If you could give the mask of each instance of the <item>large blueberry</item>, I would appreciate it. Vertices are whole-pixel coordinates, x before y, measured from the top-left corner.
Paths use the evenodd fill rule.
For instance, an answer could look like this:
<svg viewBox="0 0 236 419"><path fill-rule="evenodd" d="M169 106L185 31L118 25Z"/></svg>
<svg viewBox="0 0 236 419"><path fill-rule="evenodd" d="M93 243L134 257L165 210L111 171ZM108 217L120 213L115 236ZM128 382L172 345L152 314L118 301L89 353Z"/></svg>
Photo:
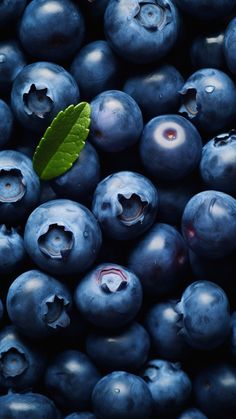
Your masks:
<svg viewBox="0 0 236 419"><path fill-rule="evenodd" d="M184 11L196 18L203 20L207 20L222 19L230 15L231 11L232 11L236 4L236 0L190 0L192 1L186 0L175 0L176 4Z"/></svg>
<svg viewBox="0 0 236 419"><path fill-rule="evenodd" d="M18 232L16 228L10 227L6 227L8 226L4 225L0 225L0 274L8 274L12 275L16 271L22 266L26 256L26 251L25 251L23 238L21 236Z"/></svg>
<svg viewBox="0 0 236 419"><path fill-rule="evenodd" d="M208 68L225 69L225 65L224 48L223 50L224 42L224 31L221 29L217 29L219 30L209 31L205 34L200 32L193 40L191 44L190 51L190 56L191 62L193 66L196 70L202 68Z"/></svg>
<svg viewBox="0 0 236 419"><path fill-rule="evenodd" d="M1 92L8 92L11 87L13 82L18 74L23 68L26 64L26 60L23 52L20 46L16 40L9 40L7 41L1 41L0 44L0 86ZM1 4L0 9L1 11ZM1 21L1 16L0 19Z"/></svg>
<svg viewBox="0 0 236 419"><path fill-rule="evenodd" d="M13 129L13 114L11 109L7 104L6 102L0 99L0 149L4 148L9 141L10 140ZM0 56L0 61L1 59L1 54Z"/></svg>
<svg viewBox="0 0 236 419"><path fill-rule="evenodd" d="M236 18L233 18L228 25L225 32L224 43L224 52L227 64L230 70L233 74L236 74L236 48L235 44L236 40Z"/></svg>
<svg viewBox="0 0 236 419"><path fill-rule="evenodd" d="M185 410L179 415L177 419L209 419L198 409L192 407Z"/></svg>

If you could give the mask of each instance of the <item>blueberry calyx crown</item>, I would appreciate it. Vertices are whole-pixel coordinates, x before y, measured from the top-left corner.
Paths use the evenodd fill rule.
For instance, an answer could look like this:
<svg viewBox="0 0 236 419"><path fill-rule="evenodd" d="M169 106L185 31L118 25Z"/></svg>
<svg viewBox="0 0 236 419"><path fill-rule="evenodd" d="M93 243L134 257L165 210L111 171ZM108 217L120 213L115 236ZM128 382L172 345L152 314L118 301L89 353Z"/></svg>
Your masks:
<svg viewBox="0 0 236 419"><path fill-rule="evenodd" d="M11 347L6 350L0 353L0 374L4 376L5 378L9 378L9 377L13 378L22 374L28 367L29 366L25 354L18 349L14 347Z"/></svg>
<svg viewBox="0 0 236 419"><path fill-rule="evenodd" d="M101 270L98 275L98 279L97 280L99 284L102 291L109 294L118 292L126 288L128 284L128 281L126 276L124 272L119 269L113 268L114 267L109 267Z"/></svg>
<svg viewBox="0 0 236 419"><path fill-rule="evenodd" d="M214 146L217 147L221 147L230 143L236 140L236 130L232 130L228 133L220 134L214 138Z"/></svg>
<svg viewBox="0 0 236 419"><path fill-rule="evenodd" d="M118 194L118 200L121 207L121 212L118 216L119 219L124 225L129 226L136 224L138 222L142 222L144 215L145 212L148 205L148 202L144 200L138 195L134 193L132 194Z"/></svg>
<svg viewBox="0 0 236 419"><path fill-rule="evenodd" d="M179 92L183 95L183 102L181 107L180 108L179 113L186 114L191 119L197 116L197 115L199 111L199 105L197 102L197 90L194 88L189 88L187 89Z"/></svg>
<svg viewBox="0 0 236 419"><path fill-rule="evenodd" d="M43 316L44 320L48 326L54 329L61 328L66 328L70 323L70 318L67 312L67 309L70 303L64 297L57 295L51 295L45 302L43 313Z"/></svg>
<svg viewBox="0 0 236 419"><path fill-rule="evenodd" d="M152 363L148 364L142 375L142 377L147 383L150 382L154 382L158 380L159 378L160 373L161 369L166 370L173 371L171 372L177 371L181 369L181 364L178 362L169 362L163 365L153 364Z"/></svg>
<svg viewBox="0 0 236 419"><path fill-rule="evenodd" d="M48 93L48 89L45 87L38 87L37 88L35 84L32 84L27 92L23 94L23 99L25 112L29 115L34 115L39 118L43 119L48 114L52 111L53 105L53 101L51 97L50 97Z"/></svg>
<svg viewBox="0 0 236 419"><path fill-rule="evenodd" d="M56 224L51 224L46 227L45 231L42 232L39 237L38 240L39 247L41 252L45 254L48 257L52 259L60 259L58 260L64 259L69 256L70 252L74 245L74 238L73 234L66 226L55 223Z"/></svg>
<svg viewBox="0 0 236 419"><path fill-rule="evenodd" d="M163 30L165 26L169 24L172 20L171 10L169 5L165 1L159 0L140 0L139 3L135 16L134 15L135 20L139 22L139 24L149 31L154 31Z"/></svg>
<svg viewBox="0 0 236 419"><path fill-rule="evenodd" d="M18 202L22 199L26 192L26 185L22 174L19 169L5 167L5 168L0 170L0 203L14 203Z"/></svg>

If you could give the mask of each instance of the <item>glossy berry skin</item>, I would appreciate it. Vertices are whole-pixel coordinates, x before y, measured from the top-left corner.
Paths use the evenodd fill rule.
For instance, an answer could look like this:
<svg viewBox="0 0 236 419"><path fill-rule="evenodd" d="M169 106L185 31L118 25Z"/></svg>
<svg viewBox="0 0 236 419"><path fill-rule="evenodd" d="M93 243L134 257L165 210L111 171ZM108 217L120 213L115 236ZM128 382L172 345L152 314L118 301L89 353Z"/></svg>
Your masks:
<svg viewBox="0 0 236 419"><path fill-rule="evenodd" d="M190 51L190 58L192 64L195 69L206 68L213 68L221 70L225 69L225 65L224 48L223 50L224 42L224 30L216 30L205 33L199 33L193 40L191 44Z"/></svg>
<svg viewBox="0 0 236 419"><path fill-rule="evenodd" d="M151 296L159 297L162 296L170 295L182 286L182 282L185 277L188 265L187 249L184 240L178 231L173 227L166 224L158 223L151 227L151 228L134 246L128 258L128 266L140 279L145 292Z"/></svg>
<svg viewBox="0 0 236 419"><path fill-rule="evenodd" d="M49 62L36 62L25 66L15 79L11 94L11 106L20 124L29 130L41 132L46 129L52 120L58 113L61 110L72 104L78 104L80 96L78 86L72 75L59 65Z"/></svg>
<svg viewBox="0 0 236 419"><path fill-rule="evenodd" d="M7 326L0 331L0 387L7 389L24 390L34 386L39 380L45 369L45 360L43 354L39 352L36 348L18 333L14 326Z"/></svg>
<svg viewBox="0 0 236 419"><path fill-rule="evenodd" d="M195 408L189 408L187 409L179 415L177 419L208 419L199 409Z"/></svg>
<svg viewBox="0 0 236 419"><path fill-rule="evenodd" d="M122 171L110 175L101 181L96 188L93 199L92 211L106 234L110 237L117 240L125 240L137 237L148 229L153 223L156 216L158 205L158 193L155 187L150 180L138 173L129 171Z"/></svg>
<svg viewBox="0 0 236 419"><path fill-rule="evenodd" d="M154 410L156 415L160 415L174 417L185 404L187 402L190 395L192 386L188 375L181 369L181 365L178 363L172 363L168 361L155 359L149 361L141 375L146 382L151 393L153 400Z"/></svg>
<svg viewBox="0 0 236 419"><path fill-rule="evenodd" d="M107 42L103 40L98 40L85 45L76 55L73 60L70 70L75 79L78 84L83 100L90 100L104 91L117 88L119 84L119 61Z"/></svg>
<svg viewBox="0 0 236 419"><path fill-rule="evenodd" d="M19 24L19 38L26 51L33 57L41 60L52 61L56 62L70 58L81 46L84 36L85 29L84 20L78 6L74 4L71 0L32 0L26 8Z"/></svg>
<svg viewBox="0 0 236 419"><path fill-rule="evenodd" d="M98 254L102 242L101 232L98 223L91 212L85 207L77 202L66 199L56 199L42 204L33 211L26 222L24 237L25 248L32 260L42 269L52 274L61 275L77 274L89 268L95 260Z"/></svg>
<svg viewBox="0 0 236 419"><path fill-rule="evenodd" d="M75 303L78 309L85 318L96 326L104 328L110 328L115 329L124 326L133 320L137 314L142 304L142 289L141 284L136 275L129 270L119 265L113 264L101 264L86 275L79 283L76 288L74 297Z"/></svg>
<svg viewBox="0 0 236 419"><path fill-rule="evenodd" d="M96 385L93 391L92 398L93 408L96 415L97 416L102 419L108 419L112 418L117 419L146 419L150 418L152 403L151 395L147 385L140 377L121 371L117 371L103 377Z"/></svg>
<svg viewBox="0 0 236 419"><path fill-rule="evenodd" d="M26 59L22 50L20 46L17 41L13 40L8 40L6 41L1 41L0 44L0 86L1 92L8 92L11 88L13 82L16 77L26 64Z"/></svg>
<svg viewBox="0 0 236 419"><path fill-rule="evenodd" d="M236 200L229 195L218 191L209 190L201 192L193 196L187 204L184 211L182 219L182 229L183 235L188 245L196 254L200 256L214 259L223 257L232 252L236 246Z"/></svg>
<svg viewBox="0 0 236 419"><path fill-rule="evenodd" d="M219 70L211 68L204 68L193 73L188 79L180 91L182 98L182 104L179 110L180 113L189 118L191 122L201 130L208 133L217 134L221 131L228 128L233 123L236 113L235 114L234 104L236 101L236 86L232 79L225 73ZM218 112L220 108L222 111Z"/></svg>
<svg viewBox="0 0 236 419"><path fill-rule="evenodd" d="M193 171L198 165L201 157L202 147L202 143L200 135L196 128L187 120L181 116L177 115L162 115L154 118L145 125L140 142L140 154L143 165L147 172L157 180L172 181L177 181L185 177Z"/></svg>
<svg viewBox="0 0 236 419"><path fill-rule="evenodd" d="M224 419L222 418L233 419L236 415L236 369L234 365L222 361L220 362L215 362L199 371L195 379L193 384L195 400L197 405L209 419Z"/></svg>
<svg viewBox="0 0 236 419"><path fill-rule="evenodd" d="M179 91L182 87L184 83L184 79L177 69L171 65L165 64L155 67L150 71L144 71L128 78L125 83L123 89L126 93L133 97L138 104L146 120L149 120L159 115L177 112L180 104L180 96Z"/></svg>
<svg viewBox="0 0 236 419"><path fill-rule="evenodd" d="M203 280L194 282L187 287L182 295L180 302L176 306L176 311L180 316L180 320L178 325L180 328L180 332L188 344L198 349L208 350L213 349L222 344L229 334L230 328L230 320L229 303L226 295L222 288L212 282Z"/></svg>
<svg viewBox="0 0 236 419"><path fill-rule="evenodd" d="M143 122L141 110L133 98L124 92L117 90L108 90L101 93L92 100L91 105L91 124L89 138L97 149L107 152L118 152L126 149L133 145L138 141L143 129Z"/></svg>
<svg viewBox="0 0 236 419"><path fill-rule="evenodd" d="M0 410L2 418L17 419L61 419L61 416L55 406L52 400L51 400L44 395L30 392L24 393L9 393L6 395L0 396Z"/></svg>
<svg viewBox="0 0 236 419"><path fill-rule="evenodd" d="M7 228L4 224L0 226L0 272L2 275L11 273L11 274L21 267L26 256L26 252L24 247L24 243L23 239L16 229L12 227Z"/></svg>
<svg viewBox="0 0 236 419"><path fill-rule="evenodd" d="M9 0L7 1L1 2L0 7L0 25L2 26L6 26L14 21L19 18L23 11L27 3L27 0Z"/></svg>
<svg viewBox="0 0 236 419"><path fill-rule="evenodd" d="M236 132L232 131L231 132L222 134L219 135L207 142L203 148L202 156L200 164L200 173L205 185L208 189L215 189L230 194L236 194L236 187L235 183L236 175Z"/></svg>
<svg viewBox="0 0 236 419"><path fill-rule="evenodd" d="M175 0L176 4L180 7L180 9L184 11L198 19L205 20L209 20L222 19L230 15L231 11L232 11L236 4L235 0L191 0L191 3L187 0Z"/></svg>
<svg viewBox="0 0 236 419"><path fill-rule="evenodd" d="M87 202L91 201L94 191L100 179L100 164L99 157L94 147L88 142L86 142L84 147L80 153L79 157L69 170L62 175L53 179L50 183L51 186L57 195L59 197L71 199L80 202Z"/></svg>
<svg viewBox="0 0 236 419"><path fill-rule="evenodd" d="M40 191L40 181L33 168L31 159L19 152L14 150L4 150L0 152L0 223L10 224L18 224L27 217L27 216L38 203Z"/></svg>
<svg viewBox="0 0 236 419"><path fill-rule="evenodd" d="M236 50L235 45L236 37L235 33L236 23L236 18L233 18L228 25L225 32L224 43L224 52L227 65L230 71L234 74L236 74Z"/></svg>
<svg viewBox="0 0 236 419"><path fill-rule="evenodd" d="M89 406L91 394L95 385L101 378L100 374L96 368L85 354L75 350L66 350L66 351L59 353L48 366L45 376L45 386L49 395L50 395L52 399L62 407L72 410L86 410Z"/></svg>
<svg viewBox="0 0 236 419"><path fill-rule="evenodd" d="M145 326L148 332L151 339L152 347L158 357L168 360L176 361L177 360L184 359L189 350L189 348L182 336L178 334L179 330L177 324L179 317L175 310L175 308L177 301L175 300L168 300L153 305L146 315L145 322Z"/></svg>
<svg viewBox="0 0 236 419"><path fill-rule="evenodd" d="M108 41L117 54L130 61L137 63L146 63L155 61L161 59L169 52L176 42L179 28L179 17L177 9L172 1L155 0L147 3L140 0L131 0L128 2L124 0L119 1L115 0L110 0L106 9L104 17L104 24L105 34Z"/></svg>
<svg viewBox="0 0 236 419"><path fill-rule="evenodd" d="M59 332L61 328L69 327L70 321L69 313L72 305L71 296L69 291L66 286L55 279L37 270L31 270L23 273L14 280L9 288L7 296L7 308L8 314L12 322L22 334L33 339L41 339Z"/></svg>
<svg viewBox="0 0 236 419"><path fill-rule="evenodd" d="M150 347L150 341L148 333L146 331L139 323L133 322L128 326L116 332L110 331L106 332L104 331L95 331L88 335L86 342L86 350L89 356L101 370L110 371L118 371L120 370L134 372L139 370L147 360Z"/></svg>
<svg viewBox="0 0 236 419"><path fill-rule="evenodd" d="M10 107L8 106L6 102L0 99L0 149L4 148L9 141L13 130L13 114ZM1 52L0 54L0 61L1 59Z"/></svg>
<svg viewBox="0 0 236 419"><path fill-rule="evenodd" d="M73 413L65 417L65 419L96 419L96 417L93 413L87 412L80 412L76 413Z"/></svg>

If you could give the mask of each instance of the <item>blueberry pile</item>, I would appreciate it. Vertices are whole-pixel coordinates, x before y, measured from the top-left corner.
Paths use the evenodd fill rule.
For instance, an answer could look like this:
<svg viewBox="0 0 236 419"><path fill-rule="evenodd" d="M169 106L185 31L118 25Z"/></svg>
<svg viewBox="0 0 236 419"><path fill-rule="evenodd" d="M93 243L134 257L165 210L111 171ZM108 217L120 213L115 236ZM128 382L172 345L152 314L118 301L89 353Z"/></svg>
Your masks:
<svg viewBox="0 0 236 419"><path fill-rule="evenodd" d="M236 0L0 0L0 335L0 419L236 419ZM92 110L88 138L79 156L70 169L50 180L42 180L35 169L33 156L41 138L59 112L81 102L88 102Z"/></svg>

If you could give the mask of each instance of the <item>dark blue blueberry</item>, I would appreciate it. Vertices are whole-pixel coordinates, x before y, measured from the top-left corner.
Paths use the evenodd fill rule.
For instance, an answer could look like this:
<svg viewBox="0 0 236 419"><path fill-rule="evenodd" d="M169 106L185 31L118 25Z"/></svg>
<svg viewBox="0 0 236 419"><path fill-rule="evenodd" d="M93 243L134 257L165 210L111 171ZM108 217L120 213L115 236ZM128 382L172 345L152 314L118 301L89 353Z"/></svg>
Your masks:
<svg viewBox="0 0 236 419"><path fill-rule="evenodd" d="M32 0L26 8L20 22L19 29L19 38L26 51L33 57L42 60L54 61L55 62L70 58L81 46L84 36L85 29L83 17L78 6L74 4L71 0Z"/></svg>
<svg viewBox="0 0 236 419"><path fill-rule="evenodd" d="M209 419L235 419L236 415L236 370L235 366L222 361L223 362L215 362L212 364L199 371L195 379L193 384L195 399L197 405Z"/></svg>
<svg viewBox="0 0 236 419"><path fill-rule="evenodd" d="M123 88L124 91L135 99L144 115L148 120L159 115L177 112L180 102L180 96L179 91L182 87L184 83L184 79L176 68L171 65L165 64L154 68L150 71L144 71L128 78Z"/></svg>
<svg viewBox="0 0 236 419"><path fill-rule="evenodd" d="M201 192L193 196L187 204L184 211L182 219L182 229L184 237L189 247L198 255L207 258L221 258L232 252L236 247L236 200L232 197L222 192L210 190Z"/></svg>
<svg viewBox="0 0 236 419"><path fill-rule="evenodd" d="M59 111L64 109L71 104L77 104L80 98L78 85L70 73L60 66L56 64L48 62L35 62L24 67L20 72L14 81L11 96L11 104L14 112L20 124L29 130L38 131L42 131L46 129L53 118L57 115Z"/></svg>
<svg viewBox="0 0 236 419"><path fill-rule="evenodd" d="M74 58L71 67L71 72L79 86L82 99L90 100L103 91L117 88L119 84L119 63L116 56L106 41L102 40L98 40L85 45Z"/></svg>
<svg viewBox="0 0 236 419"><path fill-rule="evenodd" d="M117 152L125 150L136 143L139 139L143 129L143 123L142 114L139 107L133 98L124 92L117 90L109 90L99 94L91 101L91 124L89 138L94 145L99 149L108 152Z"/></svg>
<svg viewBox="0 0 236 419"><path fill-rule="evenodd" d="M110 371L122 370L134 372L141 368L147 360L150 347L150 341L149 336L145 329L138 323L134 322L122 330L116 331L95 331L87 336L86 349L89 356L101 370Z"/></svg>
<svg viewBox="0 0 236 419"><path fill-rule="evenodd" d="M53 358L53 360L49 365L46 371L45 378L45 386L51 398L62 407L71 410L86 410L89 406L91 395L94 387L101 377L99 372L89 359L84 353L74 350L66 350Z"/></svg>
<svg viewBox="0 0 236 419"><path fill-rule="evenodd" d="M134 246L129 256L128 262L128 266L140 279L144 289L149 295L157 297L171 294L181 287L186 274L188 263L187 249L184 240L178 231L173 227L166 224L157 223L153 226Z"/></svg>
<svg viewBox="0 0 236 419"><path fill-rule="evenodd" d="M1 322L4 313L4 309L3 304L0 298L0 320Z"/></svg>
<svg viewBox="0 0 236 419"><path fill-rule="evenodd" d="M143 131L140 144L140 153L142 162L147 172L158 180L171 181L177 181L189 175L198 165L201 157L202 149L202 143L200 135L192 123L181 116L177 115L162 115L154 118L146 124Z"/></svg>
<svg viewBox="0 0 236 419"><path fill-rule="evenodd" d="M6 26L6 27L14 21L19 18L23 11L27 3L27 0L9 0L5 1L5 0L0 2L0 25L2 26Z"/></svg>
<svg viewBox="0 0 236 419"><path fill-rule="evenodd" d="M1 92L8 92L11 87L13 82L18 74L23 68L27 64L22 50L21 49L19 44L14 40L9 40L7 41L1 41L0 44L0 86ZM0 22L2 17L0 16ZM1 4L0 9L1 11Z"/></svg>
<svg viewBox="0 0 236 419"><path fill-rule="evenodd" d="M233 355L236 356L236 312L235 310L232 314L231 319L231 324L230 341L230 350Z"/></svg>
<svg viewBox="0 0 236 419"><path fill-rule="evenodd" d="M169 52L176 42L179 30L180 23L177 8L171 0L151 0L147 1L139 0L110 0L106 9L104 17L104 25L106 37L114 50L120 55L127 60L138 63L146 63L156 61L162 58Z"/></svg>
<svg viewBox="0 0 236 419"><path fill-rule="evenodd" d="M230 194L236 194L236 131L232 131L228 133L220 134L205 144L203 148L202 157L200 164L200 173L206 187L210 189L215 189Z"/></svg>
<svg viewBox="0 0 236 419"><path fill-rule="evenodd" d="M53 179L50 183L53 189L56 193L58 197L66 198L81 202L87 202L91 201L93 193L100 179L100 163L98 155L96 151L92 145L88 141L86 143L79 156L79 157L70 169L64 174L60 176Z"/></svg>
<svg viewBox="0 0 236 419"><path fill-rule="evenodd" d="M97 326L104 328L110 328L115 329L124 326L133 320L137 314L142 304L142 288L139 280L136 275L129 270L119 265L109 263L100 265L87 274L78 284L75 291L75 303L77 307L86 319Z"/></svg>
<svg viewBox="0 0 236 419"><path fill-rule="evenodd" d="M236 74L236 48L235 44L236 40L236 18L233 18L230 22L226 29L225 33L224 42L224 51L225 57L227 64L228 67L233 74Z"/></svg>
<svg viewBox="0 0 236 419"><path fill-rule="evenodd" d="M18 151L10 150L0 151L0 223L7 224L19 224L30 212L38 204L40 192L40 181L33 169L32 162L28 157Z"/></svg>
<svg viewBox="0 0 236 419"><path fill-rule="evenodd" d="M229 16L236 4L236 0L190 0L192 1L186 0L175 0L176 4L184 11L196 18L203 20L208 20L223 19L228 16Z"/></svg>
<svg viewBox="0 0 236 419"><path fill-rule="evenodd" d="M146 382L151 393L153 400L154 410L157 415L162 415L165 417L169 415L173 418L184 406L190 396L192 386L189 377L182 369L180 363L172 363L168 361L155 359L149 361L141 375Z"/></svg>
<svg viewBox="0 0 236 419"><path fill-rule="evenodd" d="M70 321L69 313L72 303L70 293L65 285L53 278L37 270L30 270L20 275L14 280L9 288L7 296L7 308L8 314L12 322L22 334L36 339L40 339L59 332L61 328L69 327Z"/></svg>
<svg viewBox="0 0 236 419"><path fill-rule="evenodd" d="M64 419L96 419L96 417L93 413L87 412L80 412L76 413L73 413L65 417Z"/></svg>
<svg viewBox="0 0 236 419"><path fill-rule="evenodd" d="M152 406L152 400L150 392L146 383L139 377L122 371L114 372L102 378L96 385L93 391L92 397L93 407L96 415L102 419L146 419L150 418Z"/></svg>
<svg viewBox="0 0 236 419"><path fill-rule="evenodd" d="M0 99L0 149L4 148L9 141L12 133L13 127L13 115L11 109L7 104L6 102ZM0 61L1 59L1 54L0 56Z"/></svg>
<svg viewBox="0 0 236 419"><path fill-rule="evenodd" d="M229 334L230 328L230 316L228 299L223 289L213 282L203 280L201 281L197 281L189 285L185 290L181 298L181 300L176 306L176 310L180 317L178 324L180 331L179 333L183 336L188 344L198 349L209 350L215 348L223 343Z"/></svg>
<svg viewBox="0 0 236 419"><path fill-rule="evenodd" d="M45 360L42 354L30 343L21 336L13 326L7 326L0 331L0 387L3 388L23 390L30 388L36 384L39 380L44 371L45 365Z"/></svg>
<svg viewBox="0 0 236 419"><path fill-rule="evenodd" d="M199 70L190 76L180 91L182 98L182 104L179 110L180 113L187 117L200 129L206 132L218 134L218 132L228 128L234 121L236 114L235 108L236 98L236 86L232 79L225 73L219 70L210 68L205 68L200 70Z"/></svg>
<svg viewBox="0 0 236 419"><path fill-rule="evenodd" d="M0 273L3 274L11 274L11 275L21 267L26 256L26 251L25 251L23 238L21 236L18 232L16 228L11 227L7 228L4 224L0 226Z"/></svg>
<svg viewBox="0 0 236 419"><path fill-rule="evenodd" d="M176 303L177 301L173 300L169 300L153 305L147 314L146 317L145 325L150 336L151 340L152 346L156 355L161 358L174 361L177 360L184 359L189 349L183 338L179 333L179 329L177 324L179 317L175 310Z"/></svg>
<svg viewBox="0 0 236 419"><path fill-rule="evenodd" d="M102 239L100 229L98 223L89 209L78 203L67 199L56 199L42 204L33 211L26 222L24 237L25 247L27 252L33 261L42 269L53 274L62 275L77 274L89 268L95 260L100 249Z"/></svg>
<svg viewBox="0 0 236 419"><path fill-rule="evenodd" d="M95 216L98 220L102 228L107 235L117 240L125 240L137 237L150 228L154 221L156 216L158 204L158 194L156 188L149 179L135 172L124 171L112 174L101 181L96 188L93 199L93 205L92 209Z"/></svg>
<svg viewBox="0 0 236 419"><path fill-rule="evenodd" d="M224 31L220 29L208 32L206 34L200 32L193 40L191 44L190 51L190 57L192 65L195 69L206 68L215 68L220 70L225 68L225 61L223 45L224 45Z"/></svg>
<svg viewBox="0 0 236 419"><path fill-rule="evenodd" d="M179 415L177 419L208 419L199 409L195 408L188 408Z"/></svg>

